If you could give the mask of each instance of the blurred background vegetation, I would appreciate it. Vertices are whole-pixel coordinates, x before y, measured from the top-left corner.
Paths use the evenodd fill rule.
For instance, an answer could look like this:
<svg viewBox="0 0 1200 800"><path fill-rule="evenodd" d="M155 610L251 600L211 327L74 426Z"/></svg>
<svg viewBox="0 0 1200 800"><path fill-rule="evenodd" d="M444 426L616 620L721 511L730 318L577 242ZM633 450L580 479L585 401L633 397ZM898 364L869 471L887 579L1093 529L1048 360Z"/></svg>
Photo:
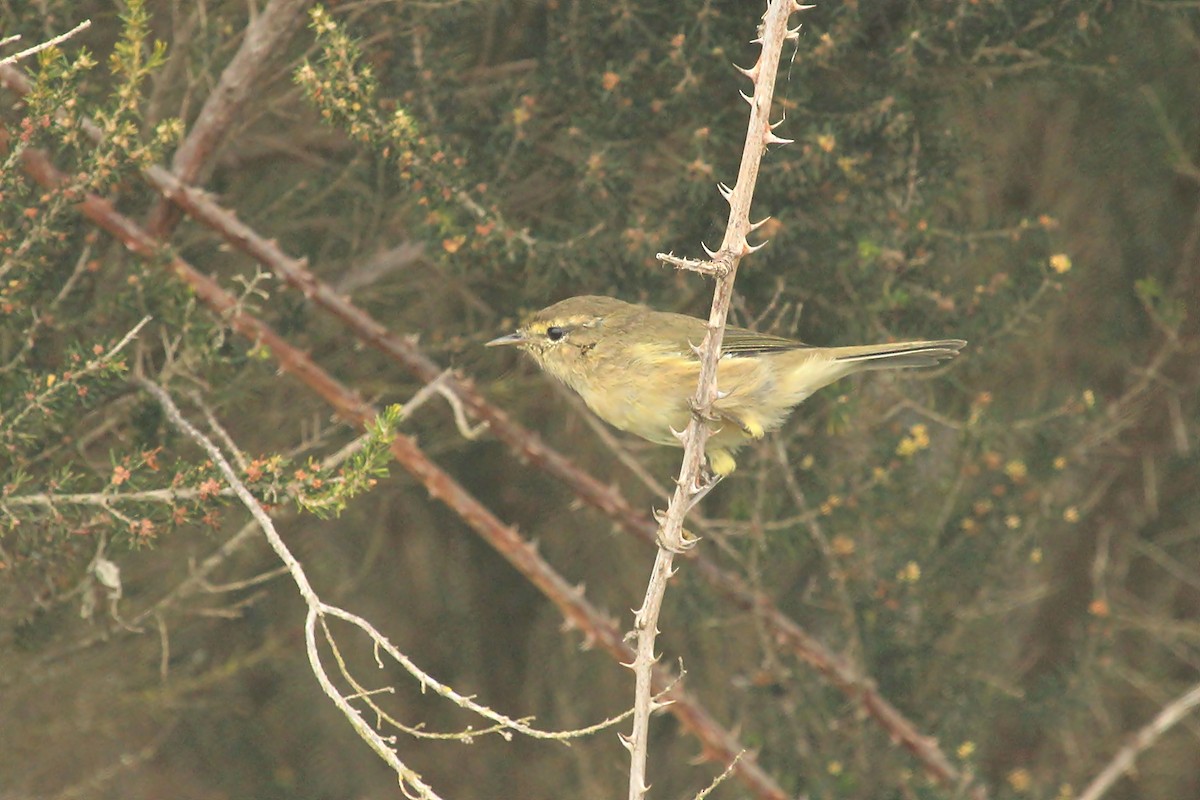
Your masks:
<svg viewBox="0 0 1200 800"><path fill-rule="evenodd" d="M754 207L771 244L742 264L734 321L823 345L912 337L965 337L971 346L944 371L848 380L811 398L780 433L748 453L702 508L703 548L861 672L960 768L997 798L1074 798L1138 729L1200 679L1200 478L1196 302L1200 289L1200 8L1186 1L844 0L812 9L779 74L776 113L793 144L767 153ZM137 167L170 159L243 42L248 4L147 2L143 16L101 0L0 1L0 36L21 35L0 57L91 20L89 30L20 65L35 82L28 98L1 89L0 289L0 797L368 797L394 794L393 777L319 693L303 653L301 604L285 578L197 596L145 613L247 522L243 511L212 492L213 469L125 378L132 367L167 383L197 421L210 414L251 459L290 458L284 476L354 437L316 396L206 308L157 261L140 259L77 214L73 194L44 190L22 170L22 149L44 149L80 190L100 192L135 220L158 220L167 244L368 400L403 403L423 385L191 218L168 224ZM653 484L670 485L680 454L597 429L579 404L514 355L480 348L525 312L573 294L594 293L705 315L712 286L655 263L656 251L695 256L718 243L727 210L713 184L734 179L747 114L731 62L749 66L760 5L712 0L631 3L331 2L328 16L358 44L351 47L292 4L294 35L282 36L193 181L371 314L472 379L488 397L641 508L663 505ZM547 729L583 726L629 706L632 675L563 626L554 606L401 469L330 521L281 511L280 527L326 597L365 616L440 681ZM687 670L686 685L790 795L817 798L952 798L959 790L939 784L852 700L783 648L754 617L728 605L685 564L667 596L661 650ZM463 439L446 404L431 400L404 424L443 468L539 545L549 562L628 629L653 553L490 437ZM621 797L628 757L611 729L571 746L485 736L470 744L400 739L399 754L446 798ZM1190 717L1157 740L1107 797L1169 800L1200 796L1200 720ZM651 746L651 798L690 797L719 773L669 715L660 717ZM397 715L439 731L472 723L394 673ZM274 568L273 554L253 537L209 579L231 585ZM120 567L120 599L96 579L98 560ZM119 355L103 357L146 314L153 319ZM98 149L79 133L84 114L109 135ZM190 489L186 502L130 494L172 487ZM730 779L712 797L749 796Z"/></svg>

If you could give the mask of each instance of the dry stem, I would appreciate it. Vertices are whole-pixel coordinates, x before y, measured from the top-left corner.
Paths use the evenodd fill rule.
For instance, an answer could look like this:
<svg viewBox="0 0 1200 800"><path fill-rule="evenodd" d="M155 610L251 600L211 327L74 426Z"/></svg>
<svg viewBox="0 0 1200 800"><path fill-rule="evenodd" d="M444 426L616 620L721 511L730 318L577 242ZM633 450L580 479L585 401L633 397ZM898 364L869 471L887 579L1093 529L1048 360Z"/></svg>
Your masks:
<svg viewBox="0 0 1200 800"><path fill-rule="evenodd" d="M793 0L771 0L763 17L760 36L761 54L755 66L743 71L754 83L752 96L745 96L751 107L746 139L736 185L731 189L722 185L721 192L731 207L722 246L712 257L711 271L716 277L716 287L706 335L700 349L700 376L692 407L696 410L681 438L685 451L676 487L666 513L660 519L658 550L643 603L634 616L637 655L632 665L635 675L634 727L630 735L621 739L631 753L628 800L642 800L647 793L646 775L649 717L661 704L654 702L652 687L652 670L657 659L654 652L660 614L675 555L695 544L684 539L683 520L710 487L700 483L705 444L709 433L707 418L718 395L717 369L734 280L741 258L754 250L746 238L757 226L750 222L749 214L761 158L768 144L782 141L773 135L769 118L777 70L785 40L797 33L788 29L789 16L802 8Z"/></svg>
<svg viewBox="0 0 1200 800"><path fill-rule="evenodd" d="M37 53L58 45L92 26L90 20L84 20L71 30L12 55L0 59L0 66L12 64ZM20 35L14 35L0 40L0 46L9 44L20 39Z"/></svg>
<svg viewBox="0 0 1200 800"><path fill-rule="evenodd" d="M138 378L137 382L157 400L174 426L203 448L219 469L239 499L255 519L271 546L288 570L308 609L305 624L305 639L310 665L324 692L345 716L355 730L398 775L402 792L409 797L437 800L438 796L416 773L399 759L392 745L369 725L334 685L322 666L316 640L316 624L322 615L336 611L344 618L346 613L323 603L309 582L303 568L291 553L274 527L271 518L240 480L220 449L186 420L165 390L147 380ZM364 629L373 636L383 638L367 625Z"/></svg>
<svg viewBox="0 0 1200 800"><path fill-rule="evenodd" d="M1180 721L1194 708L1200 704L1200 684L1196 684L1173 701L1162 708L1152 721L1137 732L1128 743L1117 752L1112 759L1079 796L1079 800L1099 800L1121 777L1132 770L1138 756L1158 741L1163 734Z"/></svg>

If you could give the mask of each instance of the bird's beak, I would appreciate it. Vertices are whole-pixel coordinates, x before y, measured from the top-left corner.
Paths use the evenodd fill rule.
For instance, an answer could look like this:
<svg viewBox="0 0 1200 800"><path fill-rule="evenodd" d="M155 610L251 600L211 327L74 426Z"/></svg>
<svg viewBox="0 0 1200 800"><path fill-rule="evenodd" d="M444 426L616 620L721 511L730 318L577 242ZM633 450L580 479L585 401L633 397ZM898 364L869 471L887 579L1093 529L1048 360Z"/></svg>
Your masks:
<svg viewBox="0 0 1200 800"><path fill-rule="evenodd" d="M517 332L491 340L484 345L488 347L507 345L519 345L526 342L526 338L522 332L518 331Z"/></svg>

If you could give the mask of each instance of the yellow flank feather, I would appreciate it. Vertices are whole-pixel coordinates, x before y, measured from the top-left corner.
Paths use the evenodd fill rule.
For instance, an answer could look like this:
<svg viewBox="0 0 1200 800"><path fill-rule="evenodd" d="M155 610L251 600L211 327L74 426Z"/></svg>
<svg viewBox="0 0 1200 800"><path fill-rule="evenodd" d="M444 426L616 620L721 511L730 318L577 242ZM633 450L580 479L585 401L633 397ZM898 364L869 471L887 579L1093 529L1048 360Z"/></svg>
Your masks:
<svg viewBox="0 0 1200 800"><path fill-rule="evenodd" d="M564 300L532 315L515 333L489 342L489 346L513 344L528 352L544 370L576 391L596 414L614 426L656 443L677 446L681 442L672 431L681 431L688 425L700 364L693 348L702 342L708 326L705 320L651 309L603 296L582 296ZM956 355L966 342L955 339L825 348L730 326L725 333L717 378L720 397L713 405L714 421L707 449L710 470L721 477L736 469L733 451L779 428L793 409L817 390L851 373L867 370L931 366Z"/></svg>

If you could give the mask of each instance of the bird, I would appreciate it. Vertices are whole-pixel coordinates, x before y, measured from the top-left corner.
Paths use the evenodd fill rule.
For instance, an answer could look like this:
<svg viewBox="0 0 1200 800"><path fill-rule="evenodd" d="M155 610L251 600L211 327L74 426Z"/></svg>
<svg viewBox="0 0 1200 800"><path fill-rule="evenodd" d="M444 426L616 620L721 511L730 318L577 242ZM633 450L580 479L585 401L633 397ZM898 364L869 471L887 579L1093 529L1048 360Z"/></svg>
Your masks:
<svg viewBox="0 0 1200 800"><path fill-rule="evenodd" d="M567 298L528 316L513 333L488 341L485 346L514 346L529 354L541 369L575 391L595 414L616 428L661 445L682 446L677 431L683 431L693 414L692 401L699 380L700 362L697 349L707 333L708 321L682 314L660 311L607 296L586 295ZM726 326L717 373L718 396L712 407L713 427L706 447L709 469L718 480L736 470L735 451L781 427L794 408L819 389L853 373L870 370L932 366L957 355L967 342L959 339L926 340L851 346L820 347L735 326Z"/></svg>

